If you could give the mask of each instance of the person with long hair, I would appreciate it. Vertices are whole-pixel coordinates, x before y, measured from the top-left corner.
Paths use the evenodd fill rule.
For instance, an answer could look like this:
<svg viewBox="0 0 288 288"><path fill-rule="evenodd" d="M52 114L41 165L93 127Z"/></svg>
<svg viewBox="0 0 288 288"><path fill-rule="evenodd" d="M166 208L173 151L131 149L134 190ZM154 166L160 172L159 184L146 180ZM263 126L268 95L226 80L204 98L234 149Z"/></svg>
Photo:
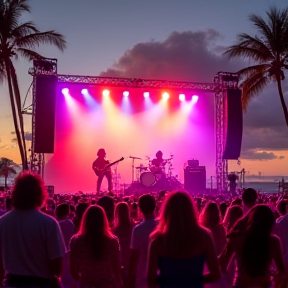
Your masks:
<svg viewBox="0 0 288 288"><path fill-rule="evenodd" d="M130 213L128 204L125 202L120 202L116 204L115 213L115 225L113 229L112 230L113 234L117 236L119 240L121 251L120 255L121 263L123 270L123 280L127 277L128 273L128 269L130 256L130 243L132 232L134 225L130 218Z"/></svg>
<svg viewBox="0 0 288 288"><path fill-rule="evenodd" d="M274 262L278 271L278 275L276 275L274 280L276 284L275 287L287 287L287 281L285 277L286 272L283 261L280 241L278 237L272 234L275 218L271 209L267 206L262 204L263 205L257 205L250 209L245 216L238 220L227 236L228 240L227 246L223 251L219 258L219 262L224 273L233 255L235 255L236 265L236 270L233 287L237 288L256 287L266 288L271 287L271 276L270 267L272 262Z"/></svg>
<svg viewBox="0 0 288 288"><path fill-rule="evenodd" d="M218 256L222 251L225 246L226 242L226 232L221 220L222 220L221 214L219 208L219 207L216 202L210 201L206 203L199 216L199 220L200 224L207 228L211 231L216 248L216 252Z"/></svg>
<svg viewBox="0 0 288 288"><path fill-rule="evenodd" d="M28 287L51 288L60 285L60 278L62 271L62 264L65 251L65 245L60 228L56 220L50 216L41 212L40 209L43 205L44 201L48 194L41 176L27 172L23 172L17 177L12 190L12 210L1 217L0 222L0 282L4 281L6 287Z"/></svg>
<svg viewBox="0 0 288 288"><path fill-rule="evenodd" d="M237 221L242 217L244 212L242 207L238 205L233 205L229 207L225 215L223 222L225 229L226 227L227 234Z"/></svg>
<svg viewBox="0 0 288 288"><path fill-rule="evenodd" d="M110 232L108 221L104 209L96 204L88 208L85 212L82 219L80 231L72 237L70 244L70 267L71 273L74 279L79 282L79 288L90 288L94 287L101 288L105 288L121 286L122 284L120 268L119 245L117 238Z"/></svg>
<svg viewBox="0 0 288 288"><path fill-rule="evenodd" d="M193 199L187 192L181 191L171 193L165 198L161 212L159 223L156 229L150 236L150 241L148 257L148 270L147 279L149 288L159 287L164 288L165 287L174 288L187 287L202 288L204 283L210 283L219 279L221 275L219 270L214 243L209 231L203 227L198 222L198 213L194 205ZM204 264L208 266L209 272L204 276ZM156 275L159 269L159 277Z"/></svg>

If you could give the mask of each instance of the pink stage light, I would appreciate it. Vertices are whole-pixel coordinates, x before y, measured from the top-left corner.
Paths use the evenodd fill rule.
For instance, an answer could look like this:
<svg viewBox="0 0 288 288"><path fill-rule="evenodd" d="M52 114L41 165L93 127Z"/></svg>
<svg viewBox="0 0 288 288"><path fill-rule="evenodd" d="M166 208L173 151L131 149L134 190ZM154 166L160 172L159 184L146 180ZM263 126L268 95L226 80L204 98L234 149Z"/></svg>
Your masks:
<svg viewBox="0 0 288 288"><path fill-rule="evenodd" d="M62 90L62 94L65 95L69 95L69 89L67 88L63 88Z"/></svg>
<svg viewBox="0 0 288 288"><path fill-rule="evenodd" d="M149 92L144 92L143 94L144 98L149 98L150 96Z"/></svg>
<svg viewBox="0 0 288 288"><path fill-rule="evenodd" d="M199 97L197 95L193 95L192 98L192 103L195 104L198 102Z"/></svg>
<svg viewBox="0 0 288 288"><path fill-rule="evenodd" d="M162 94L162 98L165 100L168 100L170 96L167 92L165 92Z"/></svg>
<svg viewBox="0 0 288 288"><path fill-rule="evenodd" d="M181 101L185 101L185 94L179 94L179 100Z"/></svg>
<svg viewBox="0 0 288 288"><path fill-rule="evenodd" d="M88 90L86 89L82 89L81 92L82 95L87 95L88 94Z"/></svg>
<svg viewBox="0 0 288 288"><path fill-rule="evenodd" d="M129 95L129 91L124 91L123 94L124 97L128 97Z"/></svg>
<svg viewBox="0 0 288 288"><path fill-rule="evenodd" d="M106 89L104 91L103 89L102 95L105 96L109 96L110 95L110 91Z"/></svg>

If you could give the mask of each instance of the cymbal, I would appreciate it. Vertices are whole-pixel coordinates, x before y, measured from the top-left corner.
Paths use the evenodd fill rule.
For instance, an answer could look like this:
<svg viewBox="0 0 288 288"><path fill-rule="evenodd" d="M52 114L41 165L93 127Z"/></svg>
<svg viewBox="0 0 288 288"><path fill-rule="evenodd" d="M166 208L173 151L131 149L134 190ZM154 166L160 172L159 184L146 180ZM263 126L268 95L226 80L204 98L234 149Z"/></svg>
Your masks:
<svg viewBox="0 0 288 288"><path fill-rule="evenodd" d="M134 167L137 169L147 169L149 167L141 166L139 167Z"/></svg>

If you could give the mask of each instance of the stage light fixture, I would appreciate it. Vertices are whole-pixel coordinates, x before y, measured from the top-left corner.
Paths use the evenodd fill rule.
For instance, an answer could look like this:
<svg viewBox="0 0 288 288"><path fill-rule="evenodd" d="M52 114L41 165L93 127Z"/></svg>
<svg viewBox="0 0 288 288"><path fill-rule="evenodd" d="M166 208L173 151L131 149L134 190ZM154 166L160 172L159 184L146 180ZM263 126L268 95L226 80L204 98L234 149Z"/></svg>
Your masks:
<svg viewBox="0 0 288 288"><path fill-rule="evenodd" d="M185 94L179 94L179 100L181 101L185 101Z"/></svg>
<svg viewBox="0 0 288 288"><path fill-rule="evenodd" d="M162 98L165 100L169 99L170 95L166 92L165 91L162 95Z"/></svg>
<svg viewBox="0 0 288 288"><path fill-rule="evenodd" d="M144 97L145 98L149 98L150 95L149 92L145 92L143 93Z"/></svg>
<svg viewBox="0 0 288 288"><path fill-rule="evenodd" d="M107 90L103 90L102 95L105 96L109 96L110 95L110 91L106 89Z"/></svg>
<svg viewBox="0 0 288 288"><path fill-rule="evenodd" d="M192 98L192 103L195 104L198 102L199 97L197 95L193 95Z"/></svg>
<svg viewBox="0 0 288 288"><path fill-rule="evenodd" d="M88 94L88 90L86 89L82 89L81 92L82 95L87 95Z"/></svg>
<svg viewBox="0 0 288 288"><path fill-rule="evenodd" d="M69 89L67 88L63 88L62 91L63 96L64 95L68 95L69 93Z"/></svg>
<svg viewBox="0 0 288 288"><path fill-rule="evenodd" d="M129 95L129 91L124 91L123 94L124 97L128 97Z"/></svg>

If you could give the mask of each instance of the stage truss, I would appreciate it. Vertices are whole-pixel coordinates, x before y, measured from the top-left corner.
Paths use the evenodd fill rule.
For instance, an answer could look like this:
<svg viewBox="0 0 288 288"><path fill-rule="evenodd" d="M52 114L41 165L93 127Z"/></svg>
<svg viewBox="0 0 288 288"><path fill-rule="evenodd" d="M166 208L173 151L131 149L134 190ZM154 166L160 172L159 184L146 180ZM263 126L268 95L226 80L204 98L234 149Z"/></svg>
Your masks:
<svg viewBox="0 0 288 288"><path fill-rule="evenodd" d="M33 76L32 89L32 104L23 109L23 113L32 114L32 140L30 158L30 169L38 174L44 176L44 154L40 153L34 153L35 118L36 104L36 77L46 75L56 75L59 83L68 83L92 85L111 87L144 88L147 89L164 89L186 91L204 91L214 93L215 118L216 154L216 161L215 165L217 192L227 191L228 160L222 158L226 137L225 105L224 94L227 89L238 89L238 82L239 78L237 73L222 72L218 72L214 79L213 83L200 83L181 81L153 80L134 78L125 78L107 77L89 76L69 75L57 74L57 59L46 59L44 60L34 60L33 67L29 69L29 74Z"/></svg>

